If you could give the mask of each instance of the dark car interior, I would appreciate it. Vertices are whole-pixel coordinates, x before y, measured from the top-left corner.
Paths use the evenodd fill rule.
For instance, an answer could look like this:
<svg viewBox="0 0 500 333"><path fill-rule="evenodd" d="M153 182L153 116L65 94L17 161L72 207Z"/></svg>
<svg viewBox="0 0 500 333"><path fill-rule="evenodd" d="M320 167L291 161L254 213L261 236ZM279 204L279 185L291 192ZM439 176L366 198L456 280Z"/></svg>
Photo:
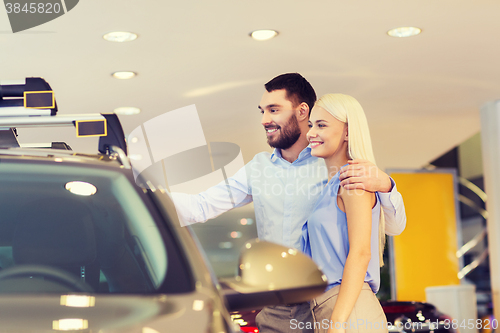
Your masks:
<svg viewBox="0 0 500 333"><path fill-rule="evenodd" d="M144 247L145 236L158 231L152 230L141 231L141 221L133 221L131 216L125 212L128 207L111 193L112 185L109 178L93 176L87 177L80 175L18 175L10 177L3 171L0 192L0 282L0 293L47 292L62 292L67 291L109 293L146 293L155 291L161 282L155 276L154 262L151 257L152 250ZM65 181L76 178L92 182L98 189L97 194L90 196L75 195L64 188ZM165 252L165 248L161 245L157 250Z"/></svg>

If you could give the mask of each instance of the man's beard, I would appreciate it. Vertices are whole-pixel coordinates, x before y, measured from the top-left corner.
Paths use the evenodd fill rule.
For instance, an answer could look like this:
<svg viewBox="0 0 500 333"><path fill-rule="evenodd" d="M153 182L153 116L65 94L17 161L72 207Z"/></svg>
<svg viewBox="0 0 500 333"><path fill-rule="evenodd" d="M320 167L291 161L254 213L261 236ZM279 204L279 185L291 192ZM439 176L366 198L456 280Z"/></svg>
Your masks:
<svg viewBox="0 0 500 333"><path fill-rule="evenodd" d="M280 126L279 129L280 133L276 139L272 139L268 136L268 143L271 147L281 149L286 149L290 148L294 144L295 144L300 137L301 133L297 119L295 114L290 117L290 118L285 126Z"/></svg>

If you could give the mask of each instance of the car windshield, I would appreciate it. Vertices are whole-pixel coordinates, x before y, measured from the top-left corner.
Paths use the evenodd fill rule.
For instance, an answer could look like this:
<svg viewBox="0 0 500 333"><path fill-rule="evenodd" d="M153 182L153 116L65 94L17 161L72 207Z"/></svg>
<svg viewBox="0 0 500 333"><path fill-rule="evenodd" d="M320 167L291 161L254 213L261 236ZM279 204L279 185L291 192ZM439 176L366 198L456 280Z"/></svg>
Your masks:
<svg viewBox="0 0 500 333"><path fill-rule="evenodd" d="M164 239L158 225L136 187L122 172L108 168L92 166L79 166L75 163L51 163L27 161L21 158L10 160L1 160L0 167L0 284L0 293L35 292L62 292L66 290L106 293L146 293L158 290L166 278L167 266L167 252Z"/></svg>

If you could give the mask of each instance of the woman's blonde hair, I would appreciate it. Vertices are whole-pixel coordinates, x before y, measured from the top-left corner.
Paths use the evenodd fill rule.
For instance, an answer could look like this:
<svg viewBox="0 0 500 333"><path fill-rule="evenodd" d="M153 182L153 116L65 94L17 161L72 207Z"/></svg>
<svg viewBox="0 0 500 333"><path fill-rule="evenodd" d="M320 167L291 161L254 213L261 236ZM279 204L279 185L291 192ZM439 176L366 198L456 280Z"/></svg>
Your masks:
<svg viewBox="0 0 500 333"><path fill-rule="evenodd" d="M347 151L349 159L364 159L376 164L373 152L370 134L367 120L363 109L359 102L350 95L338 94L326 94L316 101L315 105L324 109L341 122L347 123L348 131L348 146ZM380 266L383 266L383 253L385 245L385 220L382 206L380 210L379 237L379 246Z"/></svg>

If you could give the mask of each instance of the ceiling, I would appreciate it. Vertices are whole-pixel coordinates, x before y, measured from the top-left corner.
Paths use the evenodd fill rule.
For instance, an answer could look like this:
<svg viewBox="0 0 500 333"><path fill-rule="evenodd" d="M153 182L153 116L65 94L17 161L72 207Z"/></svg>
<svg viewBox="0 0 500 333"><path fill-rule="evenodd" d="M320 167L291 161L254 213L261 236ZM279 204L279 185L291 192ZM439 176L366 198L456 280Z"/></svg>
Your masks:
<svg viewBox="0 0 500 333"><path fill-rule="evenodd" d="M418 168L480 131L479 111L482 104L500 97L500 44L497 37L500 32L500 2L491 0L472 1L456 0L394 0L360 1L317 0L301 1L269 0L156 1L150 0L84 0L65 15L35 28L12 35L6 11L0 11L0 80L21 79L28 76L43 76L54 90L60 114L108 112L119 106L134 106L143 109L141 114L121 117L126 134L157 115L192 104L196 105L207 142L231 142L240 146L246 163L260 151L269 151L257 106L264 91L263 84L278 74L297 71L305 76L315 88L318 96L332 92L350 94L359 100L368 117L376 157L380 168ZM76 151L95 152L96 141L92 139L76 139L72 129L55 132L51 130L21 131L20 142L45 142L66 140ZM140 37L132 43L111 43L101 37L105 33L119 30L136 32ZM392 38L385 33L398 26L415 26L423 29L420 35L408 38ZM279 30L279 37L267 41L255 41L248 36L250 31L265 28ZM190 123L178 123L185 133L173 139L166 133L165 146L190 137ZM137 71L138 76L130 80L113 79L111 73L119 70Z"/></svg>

